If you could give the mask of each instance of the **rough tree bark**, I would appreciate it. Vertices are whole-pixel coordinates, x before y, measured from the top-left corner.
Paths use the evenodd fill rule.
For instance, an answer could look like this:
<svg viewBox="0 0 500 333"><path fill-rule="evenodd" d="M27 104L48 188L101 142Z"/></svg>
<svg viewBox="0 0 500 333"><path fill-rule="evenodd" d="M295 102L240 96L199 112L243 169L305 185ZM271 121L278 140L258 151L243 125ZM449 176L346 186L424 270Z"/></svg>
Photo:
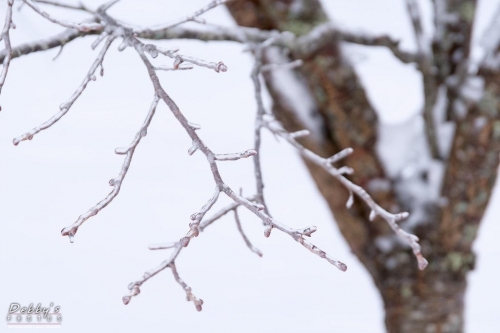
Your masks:
<svg viewBox="0 0 500 333"><path fill-rule="evenodd" d="M359 202L348 210L345 205L348 195L342 186L320 169L306 162L314 181L327 202L343 235L356 255L370 273L383 299L385 307L387 332L463 332L464 297L467 273L474 268L475 257L471 248L496 178L500 149L500 75L497 69L482 67L476 72L471 72L469 66L470 44L476 1L464 0L435 0L435 34L431 45L426 46L421 39L415 61L422 74L425 99L423 111L428 149L432 160L442 165L445 169L439 198L425 201L413 219L402 225L421 239L422 251L430 265L423 271L419 271L410 250L396 241L385 223L369 222L367 207ZM348 59L343 55L341 42L334 37L314 54L298 49L286 57L293 59L303 59L305 64L294 72L295 79L303 83L316 105L311 117L319 117L322 127L315 139L306 139L301 142L308 148L322 156L329 156L345 147L353 147L355 153L347 159L347 164L354 168L353 180L368 190L378 203L395 211L416 209L412 202L415 198L405 182L387 175L376 150L378 119L361 83ZM242 26L290 31L298 35L306 34L329 20L318 0L242 0L229 3L228 7L236 22ZM273 111L288 131L303 129L306 125L288 100L279 82L269 72L266 76L266 85L273 99ZM452 121L455 126L450 152L440 149L437 132L438 122L434 114L438 103L445 103L447 118L443 121ZM422 33L418 15L418 9L413 1L408 1L409 12L418 41ZM465 92L473 80L483 84L484 94L469 99ZM418 177L425 186L429 186L428 170L422 170Z"/></svg>

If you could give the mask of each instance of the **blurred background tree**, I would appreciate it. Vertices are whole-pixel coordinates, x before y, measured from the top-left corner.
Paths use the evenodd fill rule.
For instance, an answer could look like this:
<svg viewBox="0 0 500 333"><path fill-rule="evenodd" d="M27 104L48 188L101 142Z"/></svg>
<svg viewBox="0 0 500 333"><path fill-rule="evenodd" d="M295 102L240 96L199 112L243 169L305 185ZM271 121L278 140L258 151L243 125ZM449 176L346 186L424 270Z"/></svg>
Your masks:
<svg viewBox="0 0 500 333"><path fill-rule="evenodd" d="M314 102L314 109L298 110L296 100L291 101L287 83L278 81L272 74L266 75L266 85L273 99L273 112L290 132L305 127L304 115L320 123L319 140L303 140L304 145L321 156L328 156L347 147L353 147L355 153L346 160L355 170L352 179L363 187L384 207L390 207L395 211L408 210L411 215L409 220L401 223L402 227L418 236L429 265L424 271L419 270L409 249L401 244L385 224L368 222L369 210L359 201L349 210L345 208L348 193L321 169L306 161L312 177L327 202L340 229L352 250L370 273L383 299L386 313L385 321L388 332L463 332L464 296L468 272L474 268L475 257L471 248L497 176L500 147L500 80L499 55L500 15L496 15L485 37L485 57L481 63L475 65L469 57L477 0L433 0L434 30L431 37L423 31L422 18L416 0L407 0L408 18L412 24L419 51L414 54L405 53L387 36L370 37L332 29L325 33L324 25L329 20L319 0L242 0L227 5L236 22L241 26L288 31L301 35L324 33L323 45L314 45L314 49L297 50L288 54L288 59L303 59L305 64L295 71L295 78ZM381 133L377 115L349 59L342 52L342 42L389 47L400 61L416 65L422 76L425 103L421 115L412 119L399 131ZM416 133L411 140L405 138Z"/></svg>

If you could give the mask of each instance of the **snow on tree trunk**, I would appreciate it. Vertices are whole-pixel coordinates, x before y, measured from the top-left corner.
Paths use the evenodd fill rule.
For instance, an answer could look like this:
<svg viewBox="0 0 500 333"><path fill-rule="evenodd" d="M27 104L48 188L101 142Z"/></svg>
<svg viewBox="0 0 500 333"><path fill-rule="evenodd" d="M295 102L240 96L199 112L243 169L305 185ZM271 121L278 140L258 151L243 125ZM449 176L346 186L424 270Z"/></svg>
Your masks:
<svg viewBox="0 0 500 333"><path fill-rule="evenodd" d="M327 202L343 235L354 252L370 273L383 298L386 312L387 332L462 332L465 288L467 273L474 268L475 257L471 248L496 179L500 148L500 74L496 62L499 42L493 43L485 61L487 68L471 69L469 59L471 34L476 1L434 0L435 27L434 36L424 36L416 2L408 0L408 8L419 45L419 53L412 57L392 49L396 57L405 62L415 62L422 74L425 100L422 114L390 132L381 125L351 64L343 55L338 35L325 36L325 42L313 52L298 48L288 56L274 51L268 55L268 61L275 61L278 56L304 60L304 66L286 73L287 83L271 74L265 75L267 87L273 99L273 112L289 132L315 126L317 132L314 137L301 139L304 145L321 156L328 156L346 147L352 147L355 151L346 161L355 171L351 178L363 187L383 206L395 211L408 210L413 216L401 226L420 237L423 255L429 260L429 266L423 271L418 270L411 252L384 224L368 221L369 212L363 204L355 203L350 210L344 206L349 194L321 169L305 161L318 188ZM304 36L328 20L318 0L289 1L281 0L248 0L227 4L238 25L287 31ZM294 102L286 90L289 80L301 96L308 90L311 95ZM356 43L369 45L369 38L348 39ZM417 149L416 156L408 156L409 147ZM388 146L387 141L400 149ZM307 104L307 110L298 109Z"/></svg>

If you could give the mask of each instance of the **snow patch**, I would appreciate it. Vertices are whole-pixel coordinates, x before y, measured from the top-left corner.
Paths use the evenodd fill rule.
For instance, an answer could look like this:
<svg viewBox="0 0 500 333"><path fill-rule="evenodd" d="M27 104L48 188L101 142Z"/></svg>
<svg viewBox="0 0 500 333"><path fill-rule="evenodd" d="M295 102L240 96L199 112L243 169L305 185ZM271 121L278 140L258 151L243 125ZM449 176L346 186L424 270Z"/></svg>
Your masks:
<svg viewBox="0 0 500 333"><path fill-rule="evenodd" d="M289 109L293 111L297 118L304 127L311 132L311 134L316 140L320 141L322 137L323 125L323 120L317 109L316 104L306 83L293 69L282 68L278 68L270 72L272 82L281 98L286 104ZM271 63L281 64L289 62L289 59L277 48L272 47L266 51L266 55Z"/></svg>
<svg viewBox="0 0 500 333"><path fill-rule="evenodd" d="M437 142L438 147L440 156L446 159L448 156L452 143L455 130L455 123L450 121L446 121L447 97L447 89L445 85L439 86L436 102L432 110L434 119L434 124L436 132Z"/></svg>
<svg viewBox="0 0 500 333"><path fill-rule="evenodd" d="M410 213L410 217L402 223L408 232L420 223L427 221L427 208L430 204L440 200L440 194L445 168L444 163L438 160L432 159L426 139L424 121L421 115L416 115L407 121L393 125L379 123L378 138L376 149L378 155L387 174L395 184L394 189L404 206Z"/></svg>

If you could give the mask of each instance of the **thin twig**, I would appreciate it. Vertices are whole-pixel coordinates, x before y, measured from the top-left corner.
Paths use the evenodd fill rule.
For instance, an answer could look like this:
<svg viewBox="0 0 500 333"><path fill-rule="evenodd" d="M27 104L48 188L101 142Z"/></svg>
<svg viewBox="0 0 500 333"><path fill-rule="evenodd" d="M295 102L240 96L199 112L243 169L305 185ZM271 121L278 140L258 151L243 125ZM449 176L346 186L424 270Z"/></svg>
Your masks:
<svg viewBox="0 0 500 333"><path fill-rule="evenodd" d="M244 232L242 228L241 222L238 214L237 209L234 209L234 213L235 221L237 225L238 230L243 238L245 242L245 243L250 250L255 253L259 256L262 257L263 255L261 251L252 244Z"/></svg>
<svg viewBox="0 0 500 333"><path fill-rule="evenodd" d="M407 8L409 14L413 29L419 54L424 55L428 54L428 45L426 45L425 37L423 29L422 18L418 4L416 0L406 0Z"/></svg>
<svg viewBox="0 0 500 333"><path fill-rule="evenodd" d="M176 20L172 22L152 27L136 28L133 32L138 34L146 32L153 32L166 29L164 30L170 29L179 25L183 23L191 21L195 21L199 16L208 11L220 5L224 4L228 2L228 0L215 0L198 10L192 14L180 19Z"/></svg>
<svg viewBox="0 0 500 333"><path fill-rule="evenodd" d="M155 113L155 111L159 101L159 98L156 94L142 126L136 134L134 139L128 147L122 148L118 148L115 150L115 154L126 155L119 175L109 181L110 186L113 186L113 190L102 200L83 214L71 225L62 229L61 234L64 236L69 236L71 241L78 229L86 220L95 215L113 201L120 191L124 179L130 166L135 150L143 137L147 136L147 130Z"/></svg>
<svg viewBox="0 0 500 333"><path fill-rule="evenodd" d="M86 7L81 2L77 5L69 4L54 0L33 0L37 3L41 3L50 5L58 7L76 10L79 10L91 13L94 13Z"/></svg>
<svg viewBox="0 0 500 333"><path fill-rule="evenodd" d="M64 27L76 29L82 31L98 30L102 30L103 26L98 23L80 23L72 22L55 18L46 12L41 9L35 4L29 0L23 0L24 2L40 15L52 22L60 25Z"/></svg>
<svg viewBox="0 0 500 333"><path fill-rule="evenodd" d="M9 32L12 27L16 27L12 21L12 9L14 0L8 0L7 4L7 8L5 22L3 29L0 35L0 40L4 40L5 47L5 51L6 55L3 61L3 66L2 71L0 75L0 93L5 82L12 57L12 52L13 54L12 47L10 41L10 37Z"/></svg>
<svg viewBox="0 0 500 333"><path fill-rule="evenodd" d="M83 81L74 93L67 102L63 103L60 107L60 111L48 120L40 125L34 128L30 131L14 139L13 142L14 145L18 145L21 141L30 140L39 132L46 129L50 127L62 118L70 109L73 104L83 92L90 81L96 80L96 76L94 74L97 68L102 64L105 55L110 46L116 37L112 35L107 38L107 39L97 58L95 60Z"/></svg>
<svg viewBox="0 0 500 333"><path fill-rule="evenodd" d="M190 287L181 279L176 268L175 262L174 261L169 264L169 266L176 281L183 288L186 293L186 300L188 301L192 301L194 304L197 311L201 311L202 310L203 300L199 299L196 298L192 292Z"/></svg>
<svg viewBox="0 0 500 333"><path fill-rule="evenodd" d="M263 205L266 214L270 215L269 209L265 201L264 192L264 184L260 159L261 137L261 129L263 118L265 111L261 92L260 73L262 65L262 58L263 46L260 44L254 48L255 62L251 74L251 78L254 85L254 94L257 105L257 109L254 128L254 149L257 153L254 159L254 169L258 202Z"/></svg>
<svg viewBox="0 0 500 333"><path fill-rule="evenodd" d="M146 45L145 45L135 38L131 38L130 42L137 52L146 67L156 94L166 103L170 110L188 134L197 150L199 150L206 156L217 187L214 195L200 211L191 217L195 222L190 224L190 229L185 237L180 239L174 247L174 251L169 259L161 263L158 267L145 273L142 279L132 282L128 287L130 293L123 297L123 303L128 304L132 297L140 293L140 286L146 281L166 268L174 262L183 247L187 246L192 238L198 236L200 221L204 214L211 208L213 204L218 198L219 192L223 192L236 203L246 208L262 220L266 226L265 235L268 238L272 229L277 229L287 234L306 248L315 254L331 263L339 269L343 271L347 269L346 265L330 256L325 252L309 242L305 237L309 237L316 231L316 227L312 226L300 229L291 228L272 218L264 212L262 205L256 204L237 194L228 186L223 182L216 163L215 155L205 144L196 133L196 129L192 125L185 117L176 104L170 97L163 88L160 83L154 67L145 54Z"/></svg>
<svg viewBox="0 0 500 333"><path fill-rule="evenodd" d="M199 226L199 230L202 231L207 227L228 213L234 210L241 205L240 203L236 202L232 202L232 203L223 208L219 211L209 218L205 219L203 219ZM253 196L245 198L251 202L258 200L256 195Z"/></svg>
<svg viewBox="0 0 500 333"><path fill-rule="evenodd" d="M377 215L385 220L397 235L407 242L413 250L418 262L419 269L423 270L427 266L428 262L421 254L421 248L418 242L418 237L408 233L400 228L396 222L406 219L409 215L407 212L393 214L387 211L377 204L363 188L353 183L345 177L343 171L332 166L330 161L338 161L338 155L326 159L321 157L304 147L296 141L294 136L283 129L275 119L269 119L263 125L274 134L279 136L284 139L297 149L301 156L322 168L344 185L351 195L354 193L366 203L371 209L370 220L374 220ZM347 204L348 208L352 203L351 197Z"/></svg>

